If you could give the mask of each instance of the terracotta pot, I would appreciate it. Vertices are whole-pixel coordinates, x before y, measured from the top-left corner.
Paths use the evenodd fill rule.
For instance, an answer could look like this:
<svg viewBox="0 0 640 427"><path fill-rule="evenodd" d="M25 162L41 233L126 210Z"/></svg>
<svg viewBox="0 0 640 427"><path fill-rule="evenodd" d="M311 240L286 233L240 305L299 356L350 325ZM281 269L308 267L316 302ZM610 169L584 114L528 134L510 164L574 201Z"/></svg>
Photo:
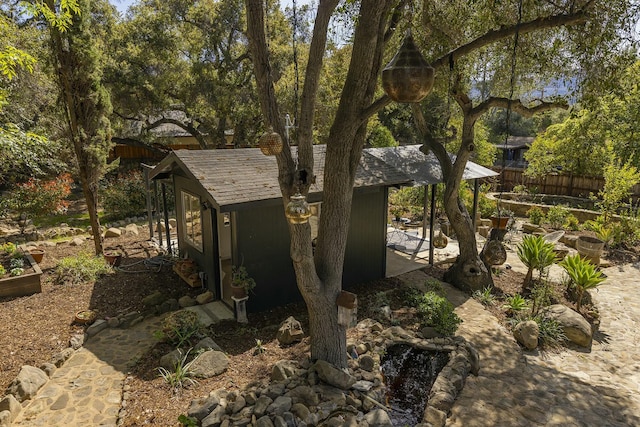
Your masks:
<svg viewBox="0 0 640 427"><path fill-rule="evenodd" d="M242 299L247 297L248 295L246 288L242 286L237 286L231 285L231 289L232 297L236 299Z"/></svg>
<svg viewBox="0 0 640 427"><path fill-rule="evenodd" d="M104 252L103 256L106 262L110 265L116 267L120 265L122 256L120 253Z"/></svg>
<svg viewBox="0 0 640 427"><path fill-rule="evenodd" d="M92 323L96 320L97 316L96 312L92 310L81 310L75 314L74 322L78 324L87 325Z"/></svg>
<svg viewBox="0 0 640 427"><path fill-rule="evenodd" d="M45 251L41 249L32 249L30 250L29 251L30 255L32 256L35 261L35 262L39 264L42 260L45 254Z"/></svg>
<svg viewBox="0 0 640 427"><path fill-rule="evenodd" d="M501 217L491 217L492 224L492 228L497 229L506 229L510 218L508 216L505 216Z"/></svg>

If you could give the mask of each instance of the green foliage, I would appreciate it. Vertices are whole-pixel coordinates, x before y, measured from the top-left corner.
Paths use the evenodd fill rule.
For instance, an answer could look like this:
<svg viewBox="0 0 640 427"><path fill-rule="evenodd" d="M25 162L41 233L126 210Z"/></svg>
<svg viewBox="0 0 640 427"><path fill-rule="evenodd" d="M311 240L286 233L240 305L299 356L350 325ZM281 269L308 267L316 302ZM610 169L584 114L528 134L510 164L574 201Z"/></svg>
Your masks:
<svg viewBox="0 0 640 427"><path fill-rule="evenodd" d="M507 310L509 313L514 314L525 310L529 308L529 305L526 299L519 294L514 295L509 297L505 300L505 304L503 304L503 308Z"/></svg>
<svg viewBox="0 0 640 427"><path fill-rule="evenodd" d="M106 214L111 220L122 219L128 217L136 216L142 213L146 210L146 192L145 185L142 173L136 169L127 173L117 175L117 177L106 180L101 187L102 204Z"/></svg>
<svg viewBox="0 0 640 427"><path fill-rule="evenodd" d="M255 342L256 344L253 351L253 355L257 355L266 353L266 349L263 345L262 341L259 339L255 339Z"/></svg>
<svg viewBox="0 0 640 427"><path fill-rule="evenodd" d="M180 422L183 427L198 427L198 421L195 417L190 417L184 414L181 414L178 418L178 422Z"/></svg>
<svg viewBox="0 0 640 427"><path fill-rule="evenodd" d="M6 268L5 270L4 266L0 265L0 277L4 276L6 273Z"/></svg>
<svg viewBox="0 0 640 427"><path fill-rule="evenodd" d="M1 245L0 246L0 251L4 252L5 253L10 257L14 258L17 257L22 256L19 249L18 248L14 243L10 242L7 242Z"/></svg>
<svg viewBox="0 0 640 427"><path fill-rule="evenodd" d="M546 240L541 236L528 235L523 237L522 241L517 248L517 254L520 260L527 266L528 270L523 283L523 289L529 288L534 270L538 270L542 276L546 269L554 263L555 259L554 245Z"/></svg>
<svg viewBox="0 0 640 427"><path fill-rule="evenodd" d="M85 252L81 252L74 256L66 257L60 260L55 269L54 278L54 282L58 284L79 284L85 282L93 282L99 277L112 271L110 267L101 256L94 256Z"/></svg>
<svg viewBox="0 0 640 427"><path fill-rule="evenodd" d="M161 335L164 340L177 348L179 348L202 330L202 326L197 313L189 310L182 310L170 314L163 320L162 324Z"/></svg>
<svg viewBox="0 0 640 427"><path fill-rule="evenodd" d="M563 226L563 228L573 231L578 231L580 228L580 223L577 217L570 213L566 216Z"/></svg>
<svg viewBox="0 0 640 427"><path fill-rule="evenodd" d="M595 204L603 211L604 221L608 221L612 215L617 214L624 201L629 198L633 186L640 182L640 173L635 166L631 164L632 159L628 159L624 164L611 153L608 162L605 166L603 172L605 182L603 188L598 194L601 200Z"/></svg>
<svg viewBox="0 0 640 427"><path fill-rule="evenodd" d="M231 285L236 286L243 287L247 292L252 291L256 287L256 283L254 279L249 275L245 267L241 265L242 266L232 266L232 274Z"/></svg>
<svg viewBox="0 0 640 427"><path fill-rule="evenodd" d="M496 299L492 292L492 287L486 287L482 289L482 291L478 290L474 291L472 297L485 306L490 306L494 304Z"/></svg>
<svg viewBox="0 0 640 427"><path fill-rule="evenodd" d="M23 258L12 258L10 261L10 268L12 269L19 268L23 268L25 264L25 262Z"/></svg>
<svg viewBox="0 0 640 427"><path fill-rule="evenodd" d="M393 147L398 146L398 143L389 129L385 126L381 124L377 124L370 132L367 141L370 146L375 148L388 147Z"/></svg>
<svg viewBox="0 0 640 427"><path fill-rule="evenodd" d="M193 378L194 374L193 370L191 368L193 361L187 362L189 354L188 350L183 357L177 361L177 362L174 366L172 372L163 367L158 367L159 375L169 385L174 393L178 392L182 389L193 385L197 385L198 382Z"/></svg>
<svg viewBox="0 0 640 427"><path fill-rule="evenodd" d="M561 325L556 320L542 316L536 316L532 319L538 324L539 332L538 338L541 347L546 348L557 348L562 347L567 340L567 338Z"/></svg>
<svg viewBox="0 0 640 427"><path fill-rule="evenodd" d="M5 208L18 213L23 218L47 215L65 208L68 204L65 199L70 193L71 189L72 180L69 174L64 174L57 178L49 181L42 181L35 179L31 179L25 183L19 184L13 189L2 203Z"/></svg>
<svg viewBox="0 0 640 427"><path fill-rule="evenodd" d="M541 208L537 206L532 206L526 213L528 217L530 222L535 225L539 225L545 220L545 216L544 212Z"/></svg>
<svg viewBox="0 0 640 427"><path fill-rule="evenodd" d="M434 292L430 291L425 293L418 292L413 294L413 303L417 310L417 314L423 327L428 326L433 327L439 333L446 336L451 336L454 334L462 320L455 314L453 305L444 297Z"/></svg>
<svg viewBox="0 0 640 427"><path fill-rule="evenodd" d="M590 289L594 289L602 283L605 279L602 273L589 261L577 255L573 255L571 256L567 256L559 265L563 267L571 280L571 285L575 287L577 291L577 304L576 308L579 313L584 292Z"/></svg>
<svg viewBox="0 0 640 427"><path fill-rule="evenodd" d="M555 205L549 208L546 216L546 220L552 228L557 229L561 229L565 223L566 219L569 214L569 210L566 206L560 205Z"/></svg>
<svg viewBox="0 0 640 427"><path fill-rule="evenodd" d="M16 268L11 268L10 272L10 276L19 276L23 274L24 272L24 268L18 267L14 267Z"/></svg>
<svg viewBox="0 0 640 427"><path fill-rule="evenodd" d="M530 296L532 303L531 311L533 315L536 315L541 308L550 305L551 301L554 296L553 287L549 281L545 280L538 280L532 288Z"/></svg>

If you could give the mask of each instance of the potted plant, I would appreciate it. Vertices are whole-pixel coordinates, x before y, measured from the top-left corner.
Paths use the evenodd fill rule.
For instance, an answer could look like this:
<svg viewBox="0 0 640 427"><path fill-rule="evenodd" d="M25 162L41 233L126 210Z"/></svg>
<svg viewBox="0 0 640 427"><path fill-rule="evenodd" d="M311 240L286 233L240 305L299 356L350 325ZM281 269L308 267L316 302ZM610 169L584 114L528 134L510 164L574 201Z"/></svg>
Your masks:
<svg viewBox="0 0 640 427"><path fill-rule="evenodd" d="M497 206L491 217L492 224L492 228L499 229L503 230L507 228L509 221L513 216L513 212L507 209Z"/></svg>
<svg viewBox="0 0 640 427"><path fill-rule="evenodd" d="M119 250L113 249L105 249L103 253L103 256L106 262L111 266L115 267L119 266L121 262L122 254Z"/></svg>
<svg viewBox="0 0 640 427"><path fill-rule="evenodd" d="M254 279L250 277L245 267L243 266L233 266L232 268L231 289L233 298L240 299L248 297L248 292L253 290L256 286L256 283Z"/></svg>
<svg viewBox="0 0 640 427"><path fill-rule="evenodd" d="M35 261L35 262L39 264L42 260L45 254L45 250L38 248L33 248L29 249L30 256L32 256Z"/></svg>

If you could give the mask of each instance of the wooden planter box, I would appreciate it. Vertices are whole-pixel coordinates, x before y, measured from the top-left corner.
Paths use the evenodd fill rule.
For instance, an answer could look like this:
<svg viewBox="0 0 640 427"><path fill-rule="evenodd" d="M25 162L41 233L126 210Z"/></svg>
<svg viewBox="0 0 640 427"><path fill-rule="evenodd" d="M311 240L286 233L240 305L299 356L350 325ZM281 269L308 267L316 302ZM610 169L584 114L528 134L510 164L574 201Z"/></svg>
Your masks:
<svg viewBox="0 0 640 427"><path fill-rule="evenodd" d="M41 279L42 271L31 255L25 252L24 257L29 262L31 269L24 269L28 271L34 270L32 272L28 272L19 276L0 279L0 297L12 297L29 295L41 292Z"/></svg>

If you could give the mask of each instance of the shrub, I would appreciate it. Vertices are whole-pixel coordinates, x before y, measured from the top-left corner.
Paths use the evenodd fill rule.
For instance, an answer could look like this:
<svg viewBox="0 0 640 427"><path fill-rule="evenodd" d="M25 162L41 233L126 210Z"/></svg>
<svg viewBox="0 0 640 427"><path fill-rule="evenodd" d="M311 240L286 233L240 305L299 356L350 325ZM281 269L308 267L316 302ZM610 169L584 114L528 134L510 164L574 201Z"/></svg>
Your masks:
<svg viewBox="0 0 640 427"><path fill-rule="evenodd" d="M163 320L161 334L162 338L167 342L178 348L190 339L202 329L202 325L198 318L198 314L192 311L187 310L183 310L172 313Z"/></svg>
<svg viewBox="0 0 640 427"><path fill-rule="evenodd" d="M416 297L416 307L418 316L423 327L428 326L432 327L439 333L446 336L450 336L454 334L462 320L455 314L453 305L445 298L433 292L425 292Z"/></svg>
<svg viewBox="0 0 640 427"><path fill-rule="evenodd" d="M493 305L495 301L495 297L492 293L492 287L485 287L482 291L478 290L474 291L472 297L484 305L487 306Z"/></svg>
<svg viewBox="0 0 640 427"><path fill-rule="evenodd" d="M3 207L19 214L21 218L36 217L51 214L64 209L68 206L68 202L64 199L71 193L71 184L74 182L69 174L64 174L55 179L47 181L38 180L33 178L26 182L21 184L17 184L9 193L3 202Z"/></svg>
<svg viewBox="0 0 640 427"><path fill-rule="evenodd" d="M580 312L583 297L585 291L596 288L598 286L605 280L605 276L588 260L580 257L580 255L575 255L571 256L567 256L559 265L563 267L567 273L571 281L571 285L575 287L577 291L576 311Z"/></svg>
<svg viewBox="0 0 640 427"><path fill-rule="evenodd" d="M72 284L78 284L84 282L91 282L96 280L101 275L109 273L112 269L107 264L102 257L97 257L85 252L81 252L75 256L66 257L61 260L56 267L54 278L54 283L61 284L67 283Z"/></svg>
<svg viewBox="0 0 640 427"><path fill-rule="evenodd" d="M187 362L189 354L188 350L185 355L174 365L173 371L170 371L163 367L157 368L159 372L159 376L163 378L166 383L170 385L174 393L179 391L181 389L192 385L196 385L197 381L190 377L194 376L194 372L190 369L193 362Z"/></svg>
<svg viewBox="0 0 640 427"><path fill-rule="evenodd" d="M553 286L546 280L541 280L536 282L531 291L532 308L531 311L533 315L536 315L541 308L550 305L554 294Z"/></svg>
<svg viewBox="0 0 640 427"><path fill-rule="evenodd" d="M539 225L544 221L545 217L544 211L539 207L538 206L534 206L529 209L526 213L528 217L530 222L535 225Z"/></svg>
<svg viewBox="0 0 640 427"><path fill-rule="evenodd" d="M562 205L556 205L551 207L550 207L547 213L546 218L547 221L553 229L560 229L564 225L567 215L568 217L569 212L568 208Z"/></svg>
<svg viewBox="0 0 640 427"><path fill-rule="evenodd" d="M532 281L533 270L539 270L541 276L546 269L554 263L555 259L554 245L546 240L541 236L535 236L529 235L523 237L522 241L517 248L517 254L519 258L525 265L528 269L523 284L523 289L528 289Z"/></svg>
<svg viewBox="0 0 640 427"><path fill-rule="evenodd" d="M0 277L5 275L6 273L6 268L5 270L4 266L0 265Z"/></svg>
<svg viewBox="0 0 640 427"><path fill-rule="evenodd" d="M577 217L570 213L566 216L564 223L562 227L568 230L576 231L580 229L580 223Z"/></svg>
<svg viewBox="0 0 640 427"><path fill-rule="evenodd" d="M146 191L143 176L140 171L135 170L124 174L120 174L115 178L110 179L103 183L102 192L102 205L107 215L111 219L122 219L127 217L136 216L146 211Z"/></svg>
<svg viewBox="0 0 640 427"><path fill-rule="evenodd" d="M510 314L514 314L525 310L529 308L529 305L526 299L519 294L515 294L514 296L508 297L502 307L507 310Z"/></svg>
<svg viewBox="0 0 640 427"><path fill-rule="evenodd" d="M567 338L561 325L556 320L540 316L536 316L532 319L538 324L539 332L539 342L542 347L553 348L562 347Z"/></svg>

